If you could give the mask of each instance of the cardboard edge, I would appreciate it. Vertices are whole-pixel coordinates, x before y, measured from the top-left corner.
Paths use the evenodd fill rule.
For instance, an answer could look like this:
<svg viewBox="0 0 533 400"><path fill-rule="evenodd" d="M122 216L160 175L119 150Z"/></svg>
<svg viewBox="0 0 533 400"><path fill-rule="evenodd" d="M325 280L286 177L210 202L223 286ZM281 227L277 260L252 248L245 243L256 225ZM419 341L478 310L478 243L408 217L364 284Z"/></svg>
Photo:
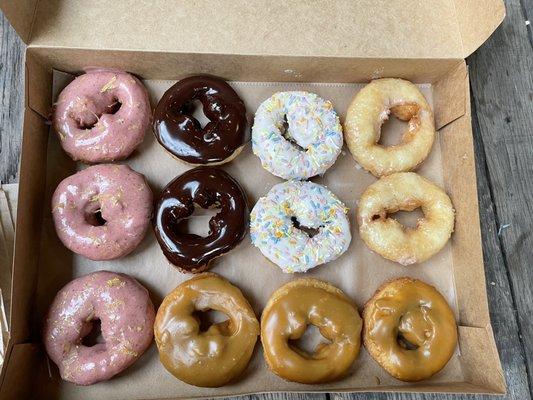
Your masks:
<svg viewBox="0 0 533 400"><path fill-rule="evenodd" d="M483 387L487 389L488 393L499 394L506 394L506 383L491 325L484 327L473 327L459 326L459 341L462 351L460 356L466 380L477 386Z"/></svg>
<svg viewBox="0 0 533 400"><path fill-rule="evenodd" d="M465 61L461 60L456 67L435 82L432 86L434 96L434 109L435 127L438 130L466 114L466 105L465 86L467 83L467 67Z"/></svg>
<svg viewBox="0 0 533 400"><path fill-rule="evenodd" d="M12 305L10 319L10 340L11 344L21 343L28 340L30 333L29 321L33 304L33 296L35 291L37 280L38 257L28 257L29 252L37 255L40 241L41 230L34 228L42 223L42 195L45 189L46 171L41 166L45 164L47 155L48 129L41 116L26 106L23 127L21 159L19 173L20 180L18 199L20 205L19 209L25 212L18 212L16 218L15 244L14 257L12 267ZM31 246L35 246L35 251L32 251Z"/></svg>
<svg viewBox="0 0 533 400"><path fill-rule="evenodd" d="M51 110L51 104L49 95L52 91L52 69L43 64L40 59L29 46L26 51L26 58L25 65L26 71L24 79L25 83L25 105L43 118L48 120Z"/></svg>
<svg viewBox="0 0 533 400"><path fill-rule="evenodd" d="M39 0L19 0L15 1L9 0L0 0L0 8L24 43L28 44L30 40Z"/></svg>
<svg viewBox="0 0 533 400"><path fill-rule="evenodd" d="M463 54L463 58L467 57L480 47L491 35L501 23L505 17L506 13L505 6L503 0L454 0L455 10L458 27L462 40Z"/></svg>

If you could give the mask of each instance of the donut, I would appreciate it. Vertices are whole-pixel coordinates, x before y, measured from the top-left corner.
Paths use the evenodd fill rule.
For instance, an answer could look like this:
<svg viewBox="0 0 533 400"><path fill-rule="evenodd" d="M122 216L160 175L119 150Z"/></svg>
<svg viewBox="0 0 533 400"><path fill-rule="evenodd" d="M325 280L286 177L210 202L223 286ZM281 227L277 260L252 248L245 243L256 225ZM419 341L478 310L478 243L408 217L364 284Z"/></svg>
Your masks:
<svg viewBox="0 0 533 400"><path fill-rule="evenodd" d="M198 167L188 171L171 181L162 191L157 200L154 222L155 235L160 246L168 261L183 272L197 273L208 269L213 260L234 248L245 237L249 218L249 212L246 196L244 191L236 180L223 170L213 167ZM196 205L206 209L215 207L221 210L209 220L209 234L205 238L195 234L180 232L179 222L192 216Z"/></svg>
<svg viewBox="0 0 533 400"><path fill-rule="evenodd" d="M239 289L220 276L212 273L202 273L181 284L165 297L157 313L154 328L155 338L161 362L166 369L178 379L192 385L204 387L220 387L236 379L245 369L252 355L259 333L259 324L252 308ZM215 310L226 315L229 319L222 322L212 324L205 332L201 332L200 326L201 322L196 313Z"/></svg>
<svg viewBox="0 0 533 400"><path fill-rule="evenodd" d="M272 372L286 380L307 384L325 383L336 380L346 375L348 370L356 358L360 350L362 322L356 307L350 299L339 289L326 282L314 279L298 279L285 284L272 294L261 316L261 337L265 359ZM314 325L330 343L320 343L311 354L289 342L302 338L309 324Z"/></svg>
<svg viewBox="0 0 533 400"><path fill-rule="evenodd" d="M63 244L72 251L92 260L109 260L122 257L133 251L143 239L152 217L152 193L143 175L132 170L127 165L104 164L89 167L66 178L57 187L52 198L52 212L56 232Z"/></svg>
<svg viewBox="0 0 533 400"><path fill-rule="evenodd" d="M345 138L348 147L355 160L366 170L379 177L396 172L403 172L413 170L426 159L432 147L435 136L435 130L432 111L426 100L417 87L408 80L385 78L371 81L356 95L348 109L344 126ZM401 121L408 121L408 130L404 133L400 144L386 147L379 144L381 126L388 118L391 113Z"/></svg>
<svg viewBox="0 0 533 400"><path fill-rule="evenodd" d="M443 190L428 180L413 172L402 172L383 177L365 190L358 203L357 216L360 236L368 247L385 258L406 265L420 263L427 260L442 249L449 239L453 231L454 225L454 211L450 198ZM420 206L425 218L419 219L415 228L406 227L393 218L389 218L388 214L394 213L400 210L407 211L412 211Z"/></svg>
<svg viewBox="0 0 533 400"><path fill-rule="evenodd" d="M61 378L79 385L88 385L107 380L120 373L136 361L152 343L155 312L147 290L138 282L128 275L106 271L98 271L73 280L61 289L55 297L49 309L45 320L43 332L43 342L49 358L58 366ZM84 345L83 340L91 331L96 320L100 320L102 341L90 346Z"/></svg>
<svg viewBox="0 0 533 400"><path fill-rule="evenodd" d="M252 145L253 153L259 157L264 168L271 173L284 179L306 179L323 173L334 164L341 150L343 143L342 129L337 115L331 102L324 100L315 94L301 91L277 92L261 104L257 110L252 130Z"/></svg>
<svg viewBox="0 0 533 400"><path fill-rule="evenodd" d="M258 248L264 256L277 265L286 273L304 272L321 264L334 260L347 250L351 239L350 229L346 206L330 191L325 187L315 183L306 181L287 181L274 186L265 197L260 198L252 210L250 221L250 231L252 244Z"/></svg>
<svg viewBox="0 0 533 400"><path fill-rule="evenodd" d="M58 135L62 148L72 159L90 163L107 162L126 159L143 140L146 131L150 125L151 109L147 90L139 80L126 72L106 70L95 70L75 78L60 94L54 106L52 119L54 128Z"/></svg>
<svg viewBox="0 0 533 400"><path fill-rule="evenodd" d="M167 90L159 101L155 110L153 124L155 135L159 143L172 155L178 159L194 165L219 165L230 161L238 155L244 146L250 139L247 123L246 110L244 103L229 84L218 78L207 76L192 76L179 81ZM203 107L203 111L209 122L202 128L200 123L193 115L195 108L194 101L199 101Z"/></svg>
<svg viewBox="0 0 533 400"><path fill-rule="evenodd" d="M363 312L364 327L363 332L364 346L376 362L395 378L404 381L418 381L426 379L440 371L447 363L453 354L457 343L457 328L453 312L442 295L434 287L419 280L404 277L384 284L365 305Z"/></svg>

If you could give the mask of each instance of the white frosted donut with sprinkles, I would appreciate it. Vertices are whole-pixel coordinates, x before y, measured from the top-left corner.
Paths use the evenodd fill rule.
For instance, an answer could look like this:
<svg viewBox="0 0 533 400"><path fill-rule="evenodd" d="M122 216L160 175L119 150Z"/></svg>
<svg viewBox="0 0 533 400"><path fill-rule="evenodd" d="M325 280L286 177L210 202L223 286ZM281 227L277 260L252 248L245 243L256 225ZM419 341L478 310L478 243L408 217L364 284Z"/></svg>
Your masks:
<svg viewBox="0 0 533 400"><path fill-rule="evenodd" d="M341 150L343 143L343 137L338 115L333 108L332 103L321 98L315 94L302 91L289 91L276 93L260 105L256 112L252 133L252 150L261 160L263 167L271 173L284 179L306 179L323 173L334 164Z"/></svg>
<svg viewBox="0 0 533 400"><path fill-rule="evenodd" d="M252 210L251 215L250 231L252 243L271 261L276 264L286 273L304 272L319 265L334 260L347 250L351 239L350 229L346 206L330 191L325 187L315 183L306 181L288 181L274 186L265 197L260 198Z"/></svg>

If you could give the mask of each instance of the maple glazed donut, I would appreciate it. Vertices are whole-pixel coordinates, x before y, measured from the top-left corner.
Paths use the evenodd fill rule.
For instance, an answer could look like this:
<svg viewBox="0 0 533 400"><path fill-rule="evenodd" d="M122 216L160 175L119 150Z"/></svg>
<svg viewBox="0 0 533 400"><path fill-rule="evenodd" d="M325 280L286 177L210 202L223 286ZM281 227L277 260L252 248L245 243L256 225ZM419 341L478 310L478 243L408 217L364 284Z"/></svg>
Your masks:
<svg viewBox="0 0 533 400"><path fill-rule="evenodd" d="M126 72L110 70L94 70L75 78L60 94L53 110L53 125L60 139L61 146L73 159L91 163L106 162L126 159L143 140L146 131L150 124L151 109L147 90L139 80Z"/></svg>
<svg viewBox="0 0 533 400"><path fill-rule="evenodd" d="M365 169L377 177L397 172L411 171L426 159L432 147L435 136L435 130L432 111L426 100L417 87L410 82L402 79L383 78L372 81L357 93L348 109L344 126L345 138L348 147L355 160ZM386 147L379 144L381 126L389 117L390 112L401 121L408 121L408 130L404 133L400 144Z"/></svg>
<svg viewBox="0 0 533 400"><path fill-rule="evenodd" d="M277 265L286 273L304 272L319 265L336 259L347 250L351 240L351 235L346 206L333 193L323 186L309 181L287 181L274 186L265 197L260 198L252 210L250 220L250 231L252 243L261 251L264 256ZM315 230L314 235L308 232Z"/></svg>
<svg viewBox="0 0 533 400"><path fill-rule="evenodd" d="M402 172L383 177L371 185L364 191L358 203L357 216L360 236L368 247L385 258L406 265L418 263L425 261L442 249L451 236L454 226L454 210L449 196L439 187L416 173L410 172ZM399 211L412 211L419 207L420 207L425 217L418 220L416 227L410 228L404 226L396 220L387 215Z"/></svg>
<svg viewBox="0 0 533 400"><path fill-rule="evenodd" d="M179 81L166 91L158 103L154 113L154 132L159 143L173 156L190 164L201 165L219 165L230 161L238 155L250 138L247 126L246 109L244 103L230 85L222 79L206 76L192 76ZM193 115L195 108L194 101L199 101L203 107L203 111L209 122L202 128L200 123Z"/></svg>
<svg viewBox="0 0 533 400"><path fill-rule="evenodd" d="M252 147L254 154L260 158L263 168L275 175L284 179L307 179L323 173L333 165L341 151L343 143L342 129L337 114L333 108L332 103L321 98L315 94L301 91L277 92L260 105L256 112L252 133Z"/></svg>
<svg viewBox="0 0 533 400"><path fill-rule="evenodd" d="M344 377L360 351L362 322L355 304L340 290L326 282L314 279L299 279L288 283L276 290L269 299L261 317L261 337L266 361L272 371L286 380L308 384L329 382ZM302 337L309 325L314 325L330 343L320 343L311 354L289 343Z"/></svg>
<svg viewBox="0 0 533 400"><path fill-rule="evenodd" d="M259 324L252 308L239 289L220 276L212 273L203 273L181 284L165 297L157 313L154 328L155 338L161 362L167 370L180 380L192 385L206 387L219 387L235 380L245 369L252 355L259 332ZM200 320L194 313L215 310L228 316L228 320L213 324L203 333L200 328Z"/></svg>
<svg viewBox="0 0 533 400"><path fill-rule="evenodd" d="M249 212L246 196L244 191L236 180L223 170L212 167L198 167L188 171L171 181L162 191L157 201L154 222L155 235L162 250L168 261L182 271L196 273L208 269L214 259L228 252L240 243L246 234L249 216ZM204 237L195 234L182 232L179 226L180 221L192 216L195 209L195 204L205 209L216 207L221 210L209 220L209 233Z"/></svg>
<svg viewBox="0 0 533 400"><path fill-rule="evenodd" d="M52 211L55 229L59 238L67 248L92 260L109 260L122 257L133 251L143 239L152 217L152 193L143 175L132 170L127 165L103 164L89 167L64 179L55 190L52 200Z"/></svg>
<svg viewBox="0 0 533 400"><path fill-rule="evenodd" d="M48 356L58 366L62 379L81 385L89 385L112 378L132 364L142 355L152 342L155 311L147 290L133 278L128 275L106 271L99 271L75 279L62 288L57 294L50 307L44 323L43 340ZM83 345L83 338L91 332L95 320L99 320L101 325L101 334L104 342L89 346Z"/></svg>
<svg viewBox="0 0 533 400"><path fill-rule="evenodd" d="M457 342L457 327L453 313L443 296L432 286L419 280L408 278L401 278L383 285L365 305L363 313L364 328L363 339L365 347L372 357L392 376L403 381L419 381L430 377L442 369L453 355Z"/></svg>

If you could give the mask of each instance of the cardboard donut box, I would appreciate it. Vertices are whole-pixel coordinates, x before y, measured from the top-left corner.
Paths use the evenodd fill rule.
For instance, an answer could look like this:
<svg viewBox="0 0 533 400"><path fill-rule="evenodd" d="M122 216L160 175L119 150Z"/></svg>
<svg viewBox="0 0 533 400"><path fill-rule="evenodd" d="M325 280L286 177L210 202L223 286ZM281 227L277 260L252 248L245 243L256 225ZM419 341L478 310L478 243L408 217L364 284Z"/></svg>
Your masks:
<svg viewBox="0 0 533 400"><path fill-rule="evenodd" d="M302 1L266 0L250 1L103 1L80 2L72 0L1 0L1 8L26 44L25 107L14 259L12 269L12 289L8 347L1 377L0 399L49 398L52 392L56 398L140 398L145 399L228 396L262 392L344 392L389 391L396 392L505 393L505 383L489 319L481 243L469 94L468 72L464 59L483 43L504 18L505 10L502 0L430 0L421 2L372 0ZM330 85L361 83L380 77L401 77L419 84L428 84L432 95L444 189L450 196L456 210L455 230L449 246L450 266L459 333L456 379L448 380L438 379L412 383L363 376L356 384L341 381L325 385L298 385L271 378L269 372L254 365L242 381L219 389L182 388L168 378L153 375L145 393L128 384L128 374L104 384L70 390L71 384L58 380L55 366L49 366L40 341L40 325L35 316L48 304L40 304L39 289L43 280L58 279L63 283L73 278L41 265L51 250L47 247L53 233L42 227L49 214L49 204L45 204L47 183L51 168L63 165L62 158L49 146L55 140L47 123L51 109L54 70L78 75L87 67L119 68L133 73L145 80L171 82L192 74L205 73L246 84L283 82L290 87L296 82ZM146 361L140 360L130 374L141 376ZM248 264L259 264L259 251ZM366 356L356 367L373 361ZM152 345L151 353L143 358L157 358Z"/></svg>

